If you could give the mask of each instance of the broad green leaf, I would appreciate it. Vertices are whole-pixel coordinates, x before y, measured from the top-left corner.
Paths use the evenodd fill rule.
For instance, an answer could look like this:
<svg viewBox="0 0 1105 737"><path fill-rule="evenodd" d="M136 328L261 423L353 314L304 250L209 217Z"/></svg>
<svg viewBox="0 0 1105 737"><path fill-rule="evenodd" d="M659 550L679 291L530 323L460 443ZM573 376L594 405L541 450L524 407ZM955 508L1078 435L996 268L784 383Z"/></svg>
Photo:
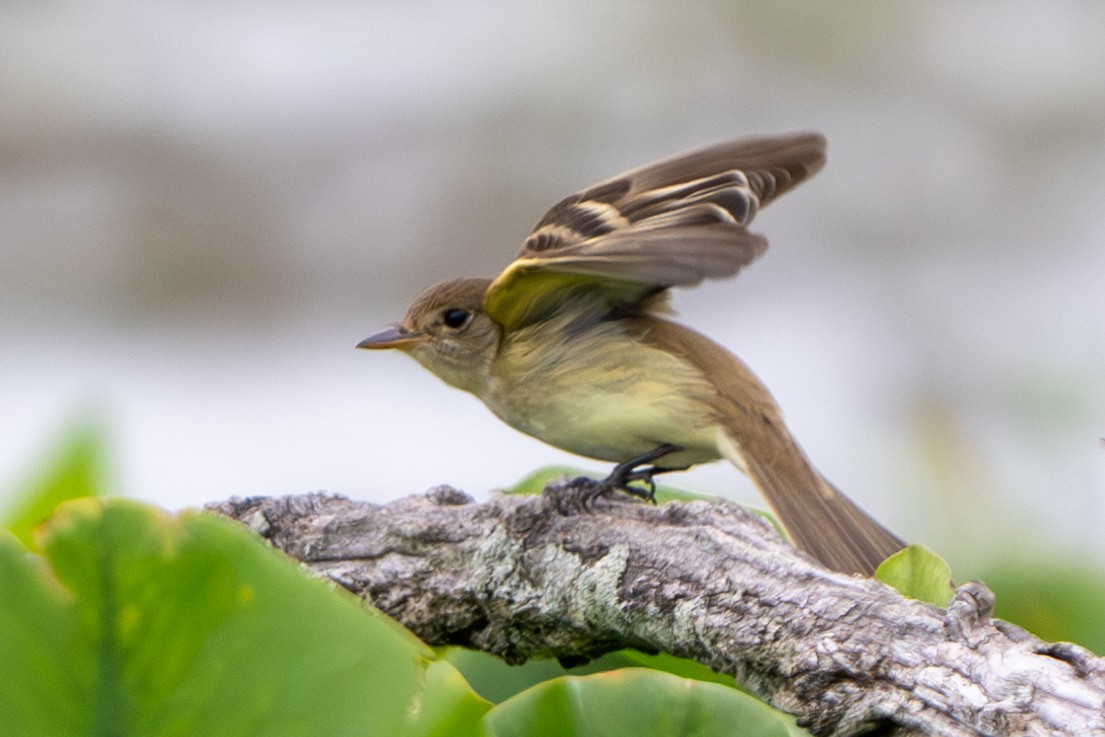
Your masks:
<svg viewBox="0 0 1105 737"><path fill-rule="evenodd" d="M479 717L488 707L447 663L431 664L432 651L400 626L329 583L305 576L297 565L228 520L206 513L184 513L177 518L132 501L84 499L66 503L38 533L42 557L28 553L10 534L0 540L0 732L25 737L97 735L156 737L242 735L481 735Z"/></svg>
<svg viewBox="0 0 1105 737"><path fill-rule="evenodd" d="M20 484L11 491L12 505L0 519L0 526L11 530L25 545L30 545L33 528L46 519L59 504L68 500L102 493L105 481L105 433L99 422L88 420L77 424L67 430L51 449L41 467L35 470L30 481Z"/></svg>
<svg viewBox="0 0 1105 737"><path fill-rule="evenodd" d="M412 703L411 728L405 731L392 733L400 737L415 735L419 737L483 737L486 733L483 720L491 705L475 693L459 671L446 661L430 662L426 669L425 685L420 694Z"/></svg>
<svg viewBox="0 0 1105 737"><path fill-rule="evenodd" d="M809 734L795 726L793 718L777 711L753 697L723 685L682 678L663 672L636 668L630 668L586 676L568 676L542 683L494 707L485 718L494 737L608 737L612 735L632 735L643 737L794 737Z"/></svg>
<svg viewBox="0 0 1105 737"><path fill-rule="evenodd" d="M894 554L881 563L875 572L875 578L891 586L905 596L927 602L939 607L946 607L954 595L950 569L947 563L934 552L921 545L910 545Z"/></svg>

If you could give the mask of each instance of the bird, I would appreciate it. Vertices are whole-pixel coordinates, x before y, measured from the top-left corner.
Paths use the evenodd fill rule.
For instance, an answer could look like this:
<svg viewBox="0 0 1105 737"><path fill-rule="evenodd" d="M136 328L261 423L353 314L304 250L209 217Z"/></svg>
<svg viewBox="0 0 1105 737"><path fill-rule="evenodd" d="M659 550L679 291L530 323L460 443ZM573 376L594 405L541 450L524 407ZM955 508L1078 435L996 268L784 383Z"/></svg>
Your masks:
<svg viewBox="0 0 1105 737"><path fill-rule="evenodd" d="M654 475L725 459L750 478L794 544L827 567L848 574L871 575L883 560L905 546L903 542L818 473L784 423L782 412L765 386L736 355L702 334L674 320L669 304L670 289L734 275L765 252L767 240L747 228L759 210L820 170L825 161L826 138L816 132L737 139L677 155L613 177L560 200L535 224L514 260L495 278L456 278L432 286L415 299L400 322L359 342L356 348L401 350L448 384L477 396L506 425L571 453L617 464L607 480L592 483L590 493L607 496L618 491L653 499Z"/></svg>

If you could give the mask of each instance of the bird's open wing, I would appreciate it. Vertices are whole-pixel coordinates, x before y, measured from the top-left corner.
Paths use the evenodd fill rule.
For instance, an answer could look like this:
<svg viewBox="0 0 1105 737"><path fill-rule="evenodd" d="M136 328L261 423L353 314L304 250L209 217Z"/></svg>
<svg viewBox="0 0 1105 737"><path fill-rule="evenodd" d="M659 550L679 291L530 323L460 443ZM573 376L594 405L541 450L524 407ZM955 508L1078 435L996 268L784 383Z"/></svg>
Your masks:
<svg viewBox="0 0 1105 737"><path fill-rule="evenodd" d="M485 296L484 309L494 319L510 329L541 319L573 292L590 291L602 296L611 306L630 305L671 286L696 284L704 279L731 276L764 252L767 240L746 230L758 210L820 169L824 161L825 140L820 134L795 134L786 136L744 139L686 153L627 172L562 200L537 223L516 258L492 283Z"/></svg>

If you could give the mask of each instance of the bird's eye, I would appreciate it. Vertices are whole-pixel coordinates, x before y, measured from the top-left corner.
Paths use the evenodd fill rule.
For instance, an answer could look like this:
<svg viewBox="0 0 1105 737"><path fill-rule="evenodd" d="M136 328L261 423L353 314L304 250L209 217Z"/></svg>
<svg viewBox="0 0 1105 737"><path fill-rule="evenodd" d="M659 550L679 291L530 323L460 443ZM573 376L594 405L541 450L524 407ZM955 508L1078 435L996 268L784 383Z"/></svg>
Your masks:
<svg viewBox="0 0 1105 737"><path fill-rule="evenodd" d="M468 310L457 308L453 308L445 311L442 316L444 325L452 329L458 329L466 325L472 315Z"/></svg>

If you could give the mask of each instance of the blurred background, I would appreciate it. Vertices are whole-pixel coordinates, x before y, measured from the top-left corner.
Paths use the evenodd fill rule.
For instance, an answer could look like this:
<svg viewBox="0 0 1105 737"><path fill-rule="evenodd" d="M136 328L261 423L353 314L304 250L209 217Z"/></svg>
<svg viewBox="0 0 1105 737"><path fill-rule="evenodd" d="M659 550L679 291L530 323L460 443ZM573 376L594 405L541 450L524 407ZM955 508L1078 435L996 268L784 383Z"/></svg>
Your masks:
<svg viewBox="0 0 1105 737"><path fill-rule="evenodd" d="M509 430L469 396L448 388L405 357L354 351L356 342L400 317L415 294L443 277L497 274L546 208L566 194L625 169L699 145L744 135L815 129L829 137L829 164L821 174L765 211L755 225L773 244L764 258L734 281L711 283L676 296L681 318L738 352L774 392L800 442L829 478L907 538L926 541L964 571L1018 551L1105 560L1105 111L1105 3L987 2L560 2L206 2L61 0L0 5L0 487L10 494L64 428L91 422L110 439L110 489L176 509L234 495L299 493L319 489L383 501L447 482L481 497L550 462L604 470ZM755 502L750 484L730 467L718 464L667 480L692 490Z"/></svg>

